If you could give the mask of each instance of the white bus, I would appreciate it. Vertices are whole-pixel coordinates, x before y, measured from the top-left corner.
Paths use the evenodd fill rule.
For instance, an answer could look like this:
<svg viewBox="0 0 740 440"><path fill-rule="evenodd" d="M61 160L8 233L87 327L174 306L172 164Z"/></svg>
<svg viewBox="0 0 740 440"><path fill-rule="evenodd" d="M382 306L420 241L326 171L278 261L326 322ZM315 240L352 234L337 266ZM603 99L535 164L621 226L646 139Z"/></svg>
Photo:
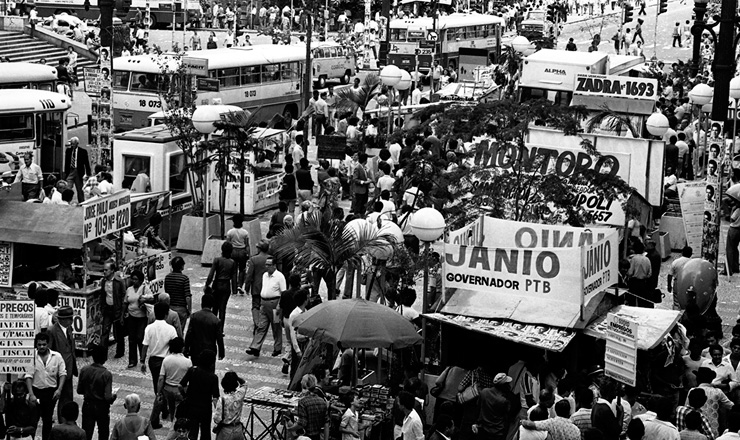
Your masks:
<svg viewBox="0 0 740 440"><path fill-rule="evenodd" d="M259 107L258 119L267 122L277 113L296 119L302 113L302 79L305 68L305 46L258 45L249 47L213 49L187 52L186 57L206 60L208 67L208 78L198 78L197 106L217 103L237 106L255 112ZM113 109L116 128L126 130L143 127L149 125L149 115L163 109L157 90L169 86L170 79L162 73L161 62L168 62L170 71L177 70L177 61L172 59L161 61L150 55L114 58L113 63Z"/></svg>
<svg viewBox="0 0 740 440"><path fill-rule="evenodd" d="M56 91L57 76L57 72L54 67L42 64L19 62L13 62L9 63L3 63L0 69L0 89L30 89L50 91Z"/></svg>
<svg viewBox="0 0 740 440"><path fill-rule="evenodd" d="M424 17L412 19L396 19L391 21L388 62L410 71L416 68L416 51L419 50L419 70L426 73L432 64L432 56L439 61L442 66L457 70L461 79L466 79L468 75L472 78L472 68L497 62L501 48L501 35L505 22L503 18L491 15L454 13L447 16L439 16L435 27L432 17ZM437 33L436 42L427 40L430 33Z"/></svg>
<svg viewBox="0 0 740 440"><path fill-rule="evenodd" d="M0 93L0 174L17 170L23 154L30 151L34 156L34 162L40 165L44 173L61 173L63 168L64 148L66 141L66 127L65 114L71 106L69 98L65 95L45 90L11 89L2 89Z"/></svg>
<svg viewBox="0 0 740 440"><path fill-rule="evenodd" d="M312 45L312 61L313 79L317 84L318 88L322 89L326 87L327 80L335 79L339 79L341 84L348 84L355 73L355 61L353 51L335 42L323 42Z"/></svg>
<svg viewBox="0 0 740 440"><path fill-rule="evenodd" d="M202 15L202 10L200 3L196 0L116 0L115 15L125 21L129 21L136 17L137 9L139 9L143 18L148 2L150 9L150 27L154 28L160 25L167 25L173 23L173 13L176 24L181 24L189 21L192 17ZM84 19L97 19L101 16L97 0L89 0L89 9L85 11L85 0L36 0L35 5L40 17L44 17L54 14L66 13Z"/></svg>

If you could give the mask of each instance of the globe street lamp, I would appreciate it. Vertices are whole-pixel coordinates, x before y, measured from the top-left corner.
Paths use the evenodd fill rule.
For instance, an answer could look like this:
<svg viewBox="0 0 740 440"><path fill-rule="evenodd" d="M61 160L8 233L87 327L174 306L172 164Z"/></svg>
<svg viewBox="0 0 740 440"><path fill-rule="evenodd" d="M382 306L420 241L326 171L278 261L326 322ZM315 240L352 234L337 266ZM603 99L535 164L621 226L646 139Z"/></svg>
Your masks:
<svg viewBox="0 0 740 440"><path fill-rule="evenodd" d="M441 237L446 227L445 219L441 213L433 208L423 208L414 213L410 221L410 225L412 232L420 241L424 243L424 257L425 265L423 282L422 315L428 312L428 297L430 245ZM426 319L422 316L422 349L421 358L423 363L426 364Z"/></svg>
<svg viewBox="0 0 740 440"><path fill-rule="evenodd" d="M401 78L399 82L393 88L398 92L403 92L407 91L410 87L412 83L412 79L410 73L405 70L401 70ZM403 99L399 99L399 117L403 119L402 111L401 111L403 103ZM392 131L389 124L388 131L389 136Z"/></svg>
<svg viewBox="0 0 740 440"><path fill-rule="evenodd" d="M666 116L659 112L655 112L649 117L646 122L646 126L647 130L652 136L661 137L668 131L669 127L669 122Z"/></svg>
<svg viewBox="0 0 740 440"><path fill-rule="evenodd" d="M525 52L531 51L531 43L526 37L522 36L516 36L511 42L511 46L516 52L526 56Z"/></svg>
<svg viewBox="0 0 740 440"><path fill-rule="evenodd" d="M699 135L698 140L701 141L700 133L702 129L703 123L702 124L703 113L710 111L711 107L710 103L712 102L714 94L714 88L704 83L700 83L693 87L689 93L689 97L692 102L699 107L699 127L697 132ZM701 172L704 173L706 164L706 157L702 157ZM706 130L703 144L704 152L704 156L706 156L706 149L707 141ZM710 105L707 109L703 107L709 105Z"/></svg>
<svg viewBox="0 0 740 440"><path fill-rule="evenodd" d="M392 102L395 95L395 91L394 87L402 80L402 70L393 64L389 64L382 69L380 73L380 77L382 84L388 88L390 97L389 96L388 108L388 116L387 125L388 123L387 131L388 135L391 131L390 126L392 123Z"/></svg>

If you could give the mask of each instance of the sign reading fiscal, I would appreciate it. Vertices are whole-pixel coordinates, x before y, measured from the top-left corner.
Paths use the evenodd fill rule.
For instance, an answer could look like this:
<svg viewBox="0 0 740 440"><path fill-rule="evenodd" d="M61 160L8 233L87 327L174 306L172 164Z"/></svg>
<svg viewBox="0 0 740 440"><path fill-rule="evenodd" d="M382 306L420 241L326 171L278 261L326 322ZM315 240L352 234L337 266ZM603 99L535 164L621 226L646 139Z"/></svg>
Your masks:
<svg viewBox="0 0 740 440"><path fill-rule="evenodd" d="M35 325L35 307L33 301L28 300L22 301L2 300L0 304L0 373L22 374L26 373L33 374L35 354L34 347Z"/></svg>
<svg viewBox="0 0 740 440"><path fill-rule="evenodd" d="M607 319L607 338L605 356L605 374L629 386L636 386L637 337L638 327L637 322L609 312Z"/></svg>
<svg viewBox="0 0 740 440"><path fill-rule="evenodd" d="M84 210L83 243L86 243L109 234L113 233L130 226L131 222L130 195L130 191L124 190L109 196L91 200L82 204Z"/></svg>
<svg viewBox="0 0 740 440"><path fill-rule="evenodd" d="M643 78L619 76L590 74L577 74L574 93L584 95L611 97L633 98L646 99L657 99L657 80L652 78Z"/></svg>

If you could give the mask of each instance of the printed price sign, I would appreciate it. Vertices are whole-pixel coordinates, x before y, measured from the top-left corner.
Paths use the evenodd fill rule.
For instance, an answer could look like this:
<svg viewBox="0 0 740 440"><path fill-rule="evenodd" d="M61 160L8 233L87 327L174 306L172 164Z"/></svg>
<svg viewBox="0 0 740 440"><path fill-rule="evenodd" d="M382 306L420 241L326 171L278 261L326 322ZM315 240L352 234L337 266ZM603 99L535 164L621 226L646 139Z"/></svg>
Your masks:
<svg viewBox="0 0 740 440"><path fill-rule="evenodd" d="M33 301L26 300L24 301L0 301L0 373L22 374L27 373L33 374L34 366L35 307Z"/></svg>
<svg viewBox="0 0 740 440"><path fill-rule="evenodd" d="M637 347L636 343L637 339L638 325L635 321L610 313L607 318L607 338L605 356L605 375L613 378L627 385L632 386L636 386L636 367Z"/></svg>

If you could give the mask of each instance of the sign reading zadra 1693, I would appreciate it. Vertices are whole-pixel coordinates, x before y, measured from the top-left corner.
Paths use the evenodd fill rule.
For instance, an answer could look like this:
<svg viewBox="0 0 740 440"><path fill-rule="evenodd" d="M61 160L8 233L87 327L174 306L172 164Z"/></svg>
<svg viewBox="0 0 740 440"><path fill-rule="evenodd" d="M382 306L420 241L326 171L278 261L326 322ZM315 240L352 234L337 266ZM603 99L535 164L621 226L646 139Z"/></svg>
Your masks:
<svg viewBox="0 0 740 440"><path fill-rule="evenodd" d="M649 78L641 78L607 75L585 74L577 74L574 89L574 93L584 95L611 97L621 97L625 98L636 97L642 99L657 99L657 80Z"/></svg>

